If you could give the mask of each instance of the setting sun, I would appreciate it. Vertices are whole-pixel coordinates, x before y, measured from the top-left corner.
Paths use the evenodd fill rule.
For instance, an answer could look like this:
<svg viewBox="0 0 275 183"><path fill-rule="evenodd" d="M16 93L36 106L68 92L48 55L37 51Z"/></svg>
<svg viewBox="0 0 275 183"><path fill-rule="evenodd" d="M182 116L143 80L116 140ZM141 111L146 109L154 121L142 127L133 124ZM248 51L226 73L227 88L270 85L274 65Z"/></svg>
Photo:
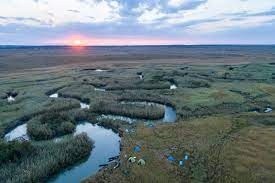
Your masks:
<svg viewBox="0 0 275 183"><path fill-rule="evenodd" d="M84 44L82 40L74 40L73 43L74 46L83 46Z"/></svg>

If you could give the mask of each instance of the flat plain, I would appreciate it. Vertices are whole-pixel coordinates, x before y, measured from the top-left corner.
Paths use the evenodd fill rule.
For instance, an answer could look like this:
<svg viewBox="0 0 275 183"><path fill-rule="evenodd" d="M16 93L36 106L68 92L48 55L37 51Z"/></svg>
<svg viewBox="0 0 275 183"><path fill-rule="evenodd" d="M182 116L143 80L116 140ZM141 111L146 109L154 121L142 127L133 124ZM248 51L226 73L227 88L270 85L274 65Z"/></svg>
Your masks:
<svg viewBox="0 0 275 183"><path fill-rule="evenodd" d="M80 123L84 121L112 130L120 135L120 153L118 157L99 171L91 172L90 177L82 177L83 182L275 182L275 140L275 116L272 110L275 106L275 46L165 46L139 47L91 47L85 48L55 47L0 47L0 180L4 182L47 182L65 171L86 161L87 157L92 156L96 143L85 134L71 135ZM5 135L22 124L27 124L26 134L30 140L19 139L7 142ZM171 115L165 106L176 113L176 119L171 121L163 119L166 114ZM140 159L144 160L145 165L136 163ZM131 157L135 157L136 162L131 162ZM59 137L63 140L56 141Z"/></svg>

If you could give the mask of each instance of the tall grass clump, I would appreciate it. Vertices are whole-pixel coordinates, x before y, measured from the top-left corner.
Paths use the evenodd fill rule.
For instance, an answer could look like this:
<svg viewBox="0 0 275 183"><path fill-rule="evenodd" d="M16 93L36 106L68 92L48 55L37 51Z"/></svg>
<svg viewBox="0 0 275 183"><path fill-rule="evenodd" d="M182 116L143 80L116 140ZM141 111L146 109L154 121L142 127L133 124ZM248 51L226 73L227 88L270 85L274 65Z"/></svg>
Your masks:
<svg viewBox="0 0 275 183"><path fill-rule="evenodd" d="M29 155L30 155L33 150L34 150L32 146L29 142L23 142L15 141L7 142L0 140L0 164L2 164L12 162L16 162Z"/></svg>
<svg viewBox="0 0 275 183"><path fill-rule="evenodd" d="M85 103L89 103L90 101L90 99L88 98L84 98L79 95L75 94L61 93L60 92L60 96L64 98L69 98L78 100Z"/></svg>
<svg viewBox="0 0 275 183"><path fill-rule="evenodd" d="M164 108L161 107L144 105L142 106L138 105L110 103L104 102L100 102L98 103L92 107L92 111L97 113L104 114L109 115L107 114L114 115L118 115L132 118L147 119L154 120L163 118L164 114Z"/></svg>
<svg viewBox="0 0 275 183"><path fill-rule="evenodd" d="M110 84L106 87L106 90L149 90L164 89L168 89L170 88L170 84L167 82L160 82L156 83L155 81L148 81L144 82L140 81L132 83L134 82L114 83Z"/></svg>
<svg viewBox="0 0 275 183"><path fill-rule="evenodd" d="M0 180L4 182L14 182L18 183L31 182L46 182L49 178L63 169L76 163L89 155L92 148L93 144L86 134L81 134L74 137L69 137L58 143L54 143L47 141L41 143L37 143L33 145L35 149L31 155L21 159L21 161L17 162L9 162L0 165Z"/></svg>
<svg viewBox="0 0 275 183"><path fill-rule="evenodd" d="M58 87L54 88L53 88L49 90L44 94L49 95L50 95L55 93L60 90L68 86L69 85L65 85L61 86Z"/></svg>
<svg viewBox="0 0 275 183"><path fill-rule="evenodd" d="M173 107L175 106L169 99L164 97L160 95L148 94L149 93L138 92L140 93L134 92L126 92L128 93L123 93L122 95L118 97L118 101L135 102L150 102L160 104L167 105Z"/></svg>
<svg viewBox="0 0 275 183"><path fill-rule="evenodd" d="M27 131L31 138L35 140L48 140L53 138L56 137L72 133L75 129L75 124L71 118L65 113L61 113L56 111L52 111L44 114L39 117L33 119L29 122L27 127Z"/></svg>

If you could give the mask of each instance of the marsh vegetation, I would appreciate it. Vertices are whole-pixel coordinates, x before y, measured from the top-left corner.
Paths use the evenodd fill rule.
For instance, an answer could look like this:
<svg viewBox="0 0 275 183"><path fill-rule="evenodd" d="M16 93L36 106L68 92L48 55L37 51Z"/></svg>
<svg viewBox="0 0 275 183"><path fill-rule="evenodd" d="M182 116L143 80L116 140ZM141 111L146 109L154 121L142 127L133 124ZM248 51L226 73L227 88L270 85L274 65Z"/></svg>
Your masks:
<svg viewBox="0 0 275 183"><path fill-rule="evenodd" d="M62 136L67 134L71 134L75 129L75 123L67 114L60 112L53 111L42 114L41 116L33 118L33 119L28 122L27 131L30 137L35 140L47 140Z"/></svg>
<svg viewBox="0 0 275 183"><path fill-rule="evenodd" d="M89 138L86 135L82 134L81 135L70 138L64 141L58 143L46 142L30 144L30 142L9 142L8 144L0 145L3 147L7 146L1 153L1 157L5 158L5 162L1 163L0 168L0 177L1 181L6 182L44 182L52 176L57 173L62 169L71 165L88 156L92 147L92 144Z"/></svg>
<svg viewBox="0 0 275 183"><path fill-rule="evenodd" d="M274 81L275 65L267 63L255 64L221 65L196 65L175 63L163 64L110 64L100 67L94 66L90 69L86 66L75 68L44 69L45 71L31 71L9 75L0 75L0 134L2 138L0 145L0 180L7 182L45 182L54 177L60 177L58 173L85 162L93 156L91 137L96 147L97 131L110 129L122 136L119 160L119 167L115 169L112 163L97 174L99 167L93 169L85 169L85 176L94 175L86 182L179 182L183 180L190 182L260 182L262 176L268 182L274 182L274 154L271 150L274 146L274 112L266 109L275 109L275 90ZM31 141L6 141L5 137L11 130L26 123L27 131ZM91 135L75 134L82 121L89 121L90 128L98 128ZM164 123L163 119L167 111L164 106L170 107L175 116L174 123ZM135 164L129 164L128 159L130 155L146 161L145 167ZM121 118L102 118L103 115L108 116L117 116L136 121L130 124L126 122ZM187 153L189 158L184 165L180 167L179 162ZM15 101L9 103L6 97L15 95L9 92L16 92ZM132 148L138 145L142 148L140 152L134 152ZM175 160L171 162L167 160L167 156L173 156ZM96 71L97 68L108 68L108 71ZM107 154L103 161L104 165L108 159ZM57 141L52 140L58 137L63 140ZM83 109L83 104L88 105Z"/></svg>

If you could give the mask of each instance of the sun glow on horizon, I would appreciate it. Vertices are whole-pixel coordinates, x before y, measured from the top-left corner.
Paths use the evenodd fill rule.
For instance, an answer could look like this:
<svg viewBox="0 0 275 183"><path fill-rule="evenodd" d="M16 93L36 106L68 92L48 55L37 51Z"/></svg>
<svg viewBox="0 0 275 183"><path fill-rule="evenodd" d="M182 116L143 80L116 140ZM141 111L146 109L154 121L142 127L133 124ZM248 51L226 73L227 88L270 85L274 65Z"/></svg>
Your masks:
<svg viewBox="0 0 275 183"><path fill-rule="evenodd" d="M86 41L85 39L72 39L74 40L70 41L70 45L73 46L87 46Z"/></svg>
<svg viewBox="0 0 275 183"><path fill-rule="evenodd" d="M88 46L90 41L90 39L81 35L73 35L69 37L63 39L63 42L61 39L61 41L59 40L58 42L62 42L66 45L77 47L79 47Z"/></svg>
<svg viewBox="0 0 275 183"><path fill-rule="evenodd" d="M116 38L108 37L90 37L85 35L81 35L77 34L78 35L73 35L64 37L59 39L50 40L46 43L49 44L62 45L66 45L74 47L97 46L106 46L111 45L109 46L119 45L117 46L126 45L157 45L178 44L183 44L183 43L187 44L193 42L190 40L169 39L167 38L147 37L114 37Z"/></svg>
<svg viewBox="0 0 275 183"><path fill-rule="evenodd" d="M75 40L73 40L73 44L71 45L76 46L85 46L84 41L77 39Z"/></svg>

